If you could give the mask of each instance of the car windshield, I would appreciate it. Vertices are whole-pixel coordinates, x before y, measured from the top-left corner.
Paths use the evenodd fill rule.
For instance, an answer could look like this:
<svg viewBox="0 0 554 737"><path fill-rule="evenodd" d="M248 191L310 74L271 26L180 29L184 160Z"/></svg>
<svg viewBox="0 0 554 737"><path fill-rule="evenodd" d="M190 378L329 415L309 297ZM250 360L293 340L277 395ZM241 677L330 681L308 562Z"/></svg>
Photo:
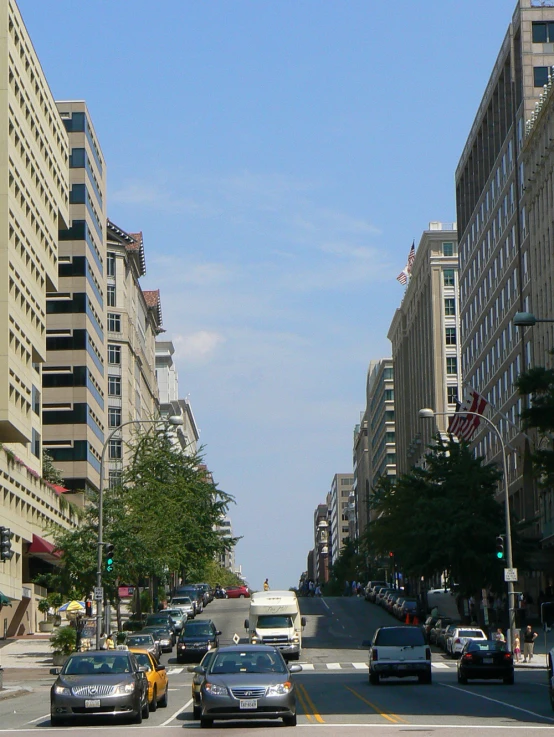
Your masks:
<svg viewBox="0 0 554 737"><path fill-rule="evenodd" d="M480 630L459 629L458 634L459 637L480 638L484 638L484 633Z"/></svg>
<svg viewBox="0 0 554 737"><path fill-rule="evenodd" d="M184 632L184 636L211 636L213 632L211 625L207 623L198 622L185 625Z"/></svg>
<svg viewBox="0 0 554 737"><path fill-rule="evenodd" d="M495 641L486 640L484 641L474 641L469 644L467 648L467 652L507 652L507 646L505 642Z"/></svg>
<svg viewBox="0 0 554 737"><path fill-rule="evenodd" d="M180 610L176 609L171 609L173 610L167 610L167 614L173 617L181 618L182 616L182 614Z"/></svg>
<svg viewBox="0 0 554 737"><path fill-rule="evenodd" d="M382 646L419 646L425 644L423 633L419 628L405 627L407 628L399 628L381 629L378 633L375 645Z"/></svg>
<svg viewBox="0 0 554 737"><path fill-rule="evenodd" d="M139 636L135 635L133 636L127 636L126 643L133 646L144 644L145 645L152 645L152 639L151 635L143 635Z"/></svg>
<svg viewBox="0 0 554 737"><path fill-rule="evenodd" d="M152 671L152 667L150 659L147 654L143 653L134 653L140 667L141 666L146 667L148 671Z"/></svg>
<svg viewBox="0 0 554 737"><path fill-rule="evenodd" d="M286 667L282 658L277 652L261 652L249 651L244 652L220 653L216 654L210 668L210 673L214 674L253 673L286 673Z"/></svg>
<svg viewBox="0 0 554 737"><path fill-rule="evenodd" d="M104 654L96 654L94 655L70 657L66 663L62 671L63 675L75 675L112 674L119 674L130 673L131 669L129 657L123 654L106 655Z"/></svg>
<svg viewBox="0 0 554 737"><path fill-rule="evenodd" d="M260 615L258 619L257 623L260 628L288 628L292 627L292 620L290 616L286 615Z"/></svg>
<svg viewBox="0 0 554 737"><path fill-rule="evenodd" d="M169 619L169 615L149 615L146 620L147 624L167 624Z"/></svg>
<svg viewBox="0 0 554 737"><path fill-rule="evenodd" d="M190 606L192 602L191 601L190 597L180 597L173 600L172 603L177 606Z"/></svg>

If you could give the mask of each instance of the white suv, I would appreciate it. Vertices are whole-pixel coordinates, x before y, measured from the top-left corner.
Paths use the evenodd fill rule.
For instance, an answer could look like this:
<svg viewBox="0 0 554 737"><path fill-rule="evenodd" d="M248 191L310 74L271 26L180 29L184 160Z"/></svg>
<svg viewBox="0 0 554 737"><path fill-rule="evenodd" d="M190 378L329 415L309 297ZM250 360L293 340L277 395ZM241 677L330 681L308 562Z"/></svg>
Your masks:
<svg viewBox="0 0 554 737"><path fill-rule="evenodd" d="M432 680L431 665L431 653L430 648L426 643L423 632L419 627L411 626L380 627L375 633L369 652L369 682L373 685L378 685L381 678L417 676L420 683L430 684Z"/></svg>

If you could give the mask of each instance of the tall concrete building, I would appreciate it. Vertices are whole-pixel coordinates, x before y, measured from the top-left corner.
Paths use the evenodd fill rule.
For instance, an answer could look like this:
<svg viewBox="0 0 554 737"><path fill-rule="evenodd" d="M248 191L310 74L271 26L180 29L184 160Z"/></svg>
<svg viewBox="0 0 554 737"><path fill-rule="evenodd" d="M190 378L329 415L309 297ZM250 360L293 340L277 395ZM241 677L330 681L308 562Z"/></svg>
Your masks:
<svg viewBox="0 0 554 737"><path fill-rule="evenodd" d="M333 565L338 559L350 532L349 527L349 515L348 510L350 493L352 489L354 478L352 474L337 473L334 477L332 482L330 491L327 496L327 505L329 509L330 525L330 556L329 565Z"/></svg>
<svg viewBox="0 0 554 737"><path fill-rule="evenodd" d="M234 547L231 547L220 555L218 561L221 566L227 570L233 572L235 571L235 558ZM227 516L225 516L216 527L222 537L229 539L233 538L233 531L231 519Z"/></svg>
<svg viewBox="0 0 554 737"><path fill-rule="evenodd" d="M182 450L188 455L195 455L197 451L197 445L199 438L199 433L190 402L187 398L179 398L179 384L177 368L173 359L175 349L172 341L162 340L156 340L156 377L159 389L160 413L162 417L179 416L183 421L183 425L175 427L175 435Z"/></svg>
<svg viewBox="0 0 554 737"><path fill-rule="evenodd" d="M126 426L115 433L109 444L107 456L108 477L110 485L117 484L120 480L129 442L138 429L147 430L149 425L124 424L136 420L155 420L159 415L159 399L155 373L155 340L162 330L162 317L160 296L157 290L143 291L138 280L146 273L144 245L142 233L127 233L108 219L107 226L107 373L108 430L110 432L122 425Z"/></svg>
<svg viewBox="0 0 554 737"><path fill-rule="evenodd" d="M326 583L329 579L330 551L329 547L330 543L329 534L329 511L326 504L319 504L316 509L314 515L314 546L312 558L313 564L313 569L310 578L315 581L319 581L320 584Z"/></svg>
<svg viewBox="0 0 554 737"><path fill-rule="evenodd" d="M460 289L462 364L464 382L475 389L489 401L493 419L508 447L508 473L512 510L519 519L531 522L539 513L538 499L528 468L525 440L518 430L519 418L523 405L514 383L518 375L532 364L532 332L517 331L513 325L514 312L530 309L531 275L529 263L529 221L523 196L527 180L522 150L525 122L529 118L548 78L548 70L554 62L554 3L534 0L520 0L514 12L456 170L456 191L460 262ZM490 461L501 463L501 447L496 434L484 425L476 438L477 452ZM540 536L539 523L533 523L528 532Z"/></svg>
<svg viewBox="0 0 554 737"><path fill-rule="evenodd" d="M392 345L395 395L394 408L397 473L402 475L415 465L419 465L437 427L431 422L422 422L417 415L421 408L431 407L437 412L455 413L455 403L461 392L461 381L459 319L457 234L455 224L431 222L428 230L424 231L417 249L409 281L401 305L395 312L388 335ZM439 429L446 429L446 418L438 417Z"/></svg>
<svg viewBox="0 0 554 737"><path fill-rule="evenodd" d="M0 592L12 602L12 607L3 607L0 616L0 637L37 631L39 615L35 605L46 592L31 581L42 568L60 560L50 542L48 527L55 524L68 527L76 523L63 501L61 491L42 480L42 366L47 357L47 294L56 291L58 284L58 232L69 224L69 196L68 137L15 1L3 0L0 4L0 61L3 71L3 83L0 93L0 470L0 522L14 533L11 560L0 563Z"/></svg>
<svg viewBox="0 0 554 737"><path fill-rule="evenodd" d="M81 101L57 102L57 107L69 138L70 202L68 227L61 228L58 267L59 289L47 293L47 359L43 368L43 413L44 445L63 475L66 487L75 491L98 489L101 455L106 424L106 302L106 225L106 167L86 104Z"/></svg>

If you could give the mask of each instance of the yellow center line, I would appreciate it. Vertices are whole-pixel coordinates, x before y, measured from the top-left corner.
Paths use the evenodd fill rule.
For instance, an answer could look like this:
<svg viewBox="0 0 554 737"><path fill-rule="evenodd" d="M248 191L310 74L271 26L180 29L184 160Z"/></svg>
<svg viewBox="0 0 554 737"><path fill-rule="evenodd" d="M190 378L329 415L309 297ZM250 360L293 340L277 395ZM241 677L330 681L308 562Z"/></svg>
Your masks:
<svg viewBox="0 0 554 737"><path fill-rule="evenodd" d="M307 705L305 701L299 685L297 684L296 690L297 692L297 697L304 712L308 720L308 721L312 722L312 716Z"/></svg>
<svg viewBox="0 0 554 737"><path fill-rule="evenodd" d="M406 720L396 714L384 712L378 705L374 704L353 689L347 686L344 687L358 698L368 705L377 713L384 718L393 723L402 722L408 724Z"/></svg>
<svg viewBox="0 0 554 737"><path fill-rule="evenodd" d="M298 687L312 712L314 717L317 722L321 723L325 723L323 719L319 713L318 713L316 708L307 691L303 684L298 684Z"/></svg>

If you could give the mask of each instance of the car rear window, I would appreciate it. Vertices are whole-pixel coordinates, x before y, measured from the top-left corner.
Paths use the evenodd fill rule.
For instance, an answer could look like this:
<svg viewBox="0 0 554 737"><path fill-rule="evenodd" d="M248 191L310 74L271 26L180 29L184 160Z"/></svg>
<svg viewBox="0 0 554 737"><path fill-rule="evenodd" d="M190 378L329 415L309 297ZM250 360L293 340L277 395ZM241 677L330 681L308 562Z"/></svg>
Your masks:
<svg viewBox="0 0 554 737"><path fill-rule="evenodd" d="M461 637L480 638L484 638L484 634L482 631L478 630L469 630L465 629L463 630L459 630L458 632L458 636Z"/></svg>
<svg viewBox="0 0 554 737"><path fill-rule="evenodd" d="M422 631L418 628L406 627L404 628L399 628L381 629L378 633L376 639L375 644L381 646L418 646L426 644Z"/></svg>
<svg viewBox="0 0 554 737"><path fill-rule="evenodd" d="M506 652L507 648L506 643L498 641L493 641L488 640L484 641L474 641L469 644L467 648L468 652Z"/></svg>

